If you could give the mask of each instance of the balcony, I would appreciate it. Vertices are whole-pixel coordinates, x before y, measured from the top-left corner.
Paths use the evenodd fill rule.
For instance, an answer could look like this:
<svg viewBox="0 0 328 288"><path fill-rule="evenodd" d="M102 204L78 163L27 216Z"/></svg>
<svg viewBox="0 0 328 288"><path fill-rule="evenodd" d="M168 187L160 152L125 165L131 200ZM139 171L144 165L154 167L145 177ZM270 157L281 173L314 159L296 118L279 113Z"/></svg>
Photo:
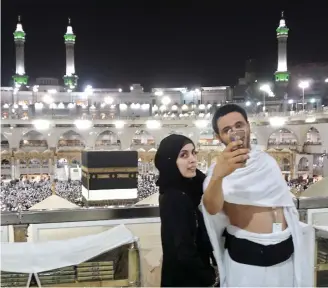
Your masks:
<svg viewBox="0 0 328 288"><path fill-rule="evenodd" d="M320 142L316 143L312 142L307 142L305 143L304 144L304 151L305 153L316 154L320 154L324 153L322 143Z"/></svg>
<svg viewBox="0 0 328 288"><path fill-rule="evenodd" d="M11 175L11 166L9 165L1 165L1 175Z"/></svg>
<svg viewBox="0 0 328 288"><path fill-rule="evenodd" d="M11 253L16 253L17 249L12 242L27 242L25 247L31 247L26 252L22 252L26 258L9 272L1 271L2 283L8 283L10 287L19 285L26 286L29 276L44 286L87 287L118 287L139 286L141 281L147 286L157 286L149 282L149 274L153 273L148 260L149 253L157 253L159 264L161 255L159 212L157 207L145 207L141 206L132 210L127 208L105 208L35 211L28 211L16 213L2 213L1 242L7 243L6 253L2 253L2 270L16 259ZM37 254L45 257L45 261L41 261ZM17 280L16 282L11 280L9 274ZM15 269L22 275L14 274ZM45 248L50 245L52 246L48 248L49 254ZM5 257L10 257L9 264ZM24 265L30 262L31 265ZM157 272L161 272L158 267ZM27 220L22 222L23 218Z"/></svg>
<svg viewBox="0 0 328 288"><path fill-rule="evenodd" d="M115 113L107 116L102 114L100 110L88 111L81 113L57 114L55 109L53 112L45 111L36 115L14 115L10 114L2 115L2 124L22 124L24 123L29 124L31 120L43 118L42 119L52 120L57 123L61 123L61 121L73 121L77 119L87 119L97 123L101 123L119 120L144 121L151 119L155 119L169 122L173 122L178 120L182 121L185 120L187 121L199 119L211 119L214 110L203 111L196 108L194 109L188 110L188 113L179 113L181 112L174 113L174 118L172 112L168 113L165 111L161 113L154 112L144 113L138 116L133 113L125 114ZM315 110L310 110L303 112L303 111L296 113L292 111L282 112L252 113L249 113L250 122L257 121L264 122L268 122L271 117L281 117L288 118L289 121L304 121L309 119L313 120L328 119L328 110L319 109Z"/></svg>
<svg viewBox="0 0 328 288"><path fill-rule="evenodd" d="M298 166L298 171L305 171L306 172L310 171L310 170L309 166L299 165Z"/></svg>
<svg viewBox="0 0 328 288"><path fill-rule="evenodd" d="M80 209L42 210L19 212L6 212L1 214L1 226L2 248L7 247L11 249L3 249L2 258L2 269L8 266L8 258L10 263L15 259L20 259L13 242L27 242L25 247L34 247L34 249L23 250L25 243L20 243L22 251L21 262L25 263L29 259L34 259L28 267L22 272L23 263L17 262L17 267L13 266L11 274L20 268L20 281L26 283L30 276L44 286L87 287L105 286L110 287L125 287L129 286L158 287L159 283L159 274L161 259L160 224L158 206L141 206L140 207L104 208ZM318 253L308 260L314 269L312 275L315 275L313 286L328 286L326 275L328 268L328 260L320 255L327 255L328 249L328 231L323 228L328 226L327 218L328 197L295 198L294 202L299 211L302 221L316 225L316 241L309 242L307 248L314 251L316 246ZM72 246L72 252L83 244L83 249L78 253L74 253L74 260L67 257L70 252L61 255L62 249ZM8 279L8 271L1 271L2 283L13 284ZM50 269L56 263L62 263L63 259L67 262L62 266ZM43 266L33 267L44 256ZM88 252L88 256L77 259L75 257ZM39 247L47 247L51 244L51 250L37 249ZM107 276L107 279L100 280L100 270L104 271L101 276ZM90 275L84 275L79 272L89 272L93 272L90 280ZM65 248L57 249L58 243ZM156 279L157 282L149 282L149 279ZM117 239L122 240L119 244ZM122 235L126 236L123 240ZM98 267L107 267L102 269Z"/></svg>
<svg viewBox="0 0 328 288"><path fill-rule="evenodd" d="M268 149L272 148L275 149L283 149L296 150L297 148L297 144L296 142L284 141L276 142L278 141L269 141L268 144Z"/></svg>

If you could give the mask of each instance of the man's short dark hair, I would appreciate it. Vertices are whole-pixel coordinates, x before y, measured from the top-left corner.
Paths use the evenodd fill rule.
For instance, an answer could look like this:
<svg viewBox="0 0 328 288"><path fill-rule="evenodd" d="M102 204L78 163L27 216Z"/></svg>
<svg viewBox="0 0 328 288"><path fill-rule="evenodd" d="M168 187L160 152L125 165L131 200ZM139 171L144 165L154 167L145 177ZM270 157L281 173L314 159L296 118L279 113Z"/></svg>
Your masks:
<svg viewBox="0 0 328 288"><path fill-rule="evenodd" d="M217 109L213 116L212 121L212 127L215 133L218 134L219 134L219 130L217 122L218 122L219 118L220 118L230 113L235 112L239 113L243 116L247 123L248 121L248 119L246 111L241 107L239 105L233 104L227 104Z"/></svg>

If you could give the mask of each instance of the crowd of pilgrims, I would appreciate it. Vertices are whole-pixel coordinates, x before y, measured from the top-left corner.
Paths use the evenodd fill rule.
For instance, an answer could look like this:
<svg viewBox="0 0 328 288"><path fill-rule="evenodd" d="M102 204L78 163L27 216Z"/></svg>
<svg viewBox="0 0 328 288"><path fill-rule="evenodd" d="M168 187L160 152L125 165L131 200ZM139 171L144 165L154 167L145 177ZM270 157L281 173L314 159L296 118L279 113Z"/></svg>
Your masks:
<svg viewBox="0 0 328 288"><path fill-rule="evenodd" d="M1 181L0 187L1 189L0 193L1 211L14 211L27 210L31 207L52 195L53 193L53 184L48 177L39 181L19 180L13 180L9 182ZM82 186L81 181L72 181L55 181L55 194L71 202L80 206L83 206L81 190ZM138 201L148 197L159 191L156 185L157 176L153 173L139 173L138 180ZM298 194L305 190L313 183L313 179L302 179L301 178L293 180L287 182L294 194Z"/></svg>
<svg viewBox="0 0 328 288"><path fill-rule="evenodd" d="M295 179L293 179L289 181L287 181L288 186L289 186L291 191L294 195L299 196L303 191L307 190L309 186L310 186L318 181L322 178L315 175L312 176L314 177L305 177L305 178L301 176Z"/></svg>
<svg viewBox="0 0 328 288"><path fill-rule="evenodd" d="M51 182L49 178L38 181L24 180L12 180L8 182L1 181L0 188L1 188L0 195L1 211L16 211L27 210L31 207L47 198L53 194L53 187L57 195L71 202L80 206L83 206L82 197L82 186L81 181L55 181L55 183ZM139 201L157 192L158 187L156 185L156 175L151 173L146 174L139 174L138 179L138 199Z"/></svg>

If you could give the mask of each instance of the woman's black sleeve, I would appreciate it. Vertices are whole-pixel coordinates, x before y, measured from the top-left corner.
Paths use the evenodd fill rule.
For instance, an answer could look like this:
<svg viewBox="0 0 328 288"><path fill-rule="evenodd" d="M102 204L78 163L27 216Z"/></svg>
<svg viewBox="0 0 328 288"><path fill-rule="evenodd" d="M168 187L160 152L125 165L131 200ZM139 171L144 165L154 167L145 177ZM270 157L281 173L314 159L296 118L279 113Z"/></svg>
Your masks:
<svg viewBox="0 0 328 288"><path fill-rule="evenodd" d="M193 209L187 195L181 194L178 190L173 198L166 202L167 206L166 212L162 216L166 217L161 220L167 224L165 226L171 230L170 234L173 238L174 248L179 262L190 270L191 275L199 275L204 283L208 282L210 286L214 276L209 266L205 266L199 255L196 244L196 240L195 229L192 225L196 225L196 221Z"/></svg>

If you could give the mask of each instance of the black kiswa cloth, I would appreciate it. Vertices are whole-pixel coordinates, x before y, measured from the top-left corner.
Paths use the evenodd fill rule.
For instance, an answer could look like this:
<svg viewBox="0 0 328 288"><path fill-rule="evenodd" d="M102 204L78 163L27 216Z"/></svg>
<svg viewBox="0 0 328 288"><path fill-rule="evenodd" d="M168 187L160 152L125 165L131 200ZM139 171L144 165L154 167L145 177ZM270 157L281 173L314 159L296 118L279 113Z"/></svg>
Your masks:
<svg viewBox="0 0 328 288"><path fill-rule="evenodd" d="M88 190L103 190L126 189L137 189L137 181L138 175L137 171L138 167L138 156L137 151L82 151L82 185Z"/></svg>
<svg viewBox="0 0 328 288"><path fill-rule="evenodd" d="M91 190L100 190L105 189L109 190L116 189L132 189L137 188L137 176L133 177L123 178L114 177L104 178L97 178L98 175L95 175L95 178L91 177L89 180L88 188ZM131 173L124 173L128 175L134 175ZM116 175L113 173L111 173L111 176Z"/></svg>
<svg viewBox="0 0 328 288"><path fill-rule="evenodd" d="M117 168L122 167L138 167L138 156L137 151L82 151L82 166L88 168L109 168L113 167Z"/></svg>

